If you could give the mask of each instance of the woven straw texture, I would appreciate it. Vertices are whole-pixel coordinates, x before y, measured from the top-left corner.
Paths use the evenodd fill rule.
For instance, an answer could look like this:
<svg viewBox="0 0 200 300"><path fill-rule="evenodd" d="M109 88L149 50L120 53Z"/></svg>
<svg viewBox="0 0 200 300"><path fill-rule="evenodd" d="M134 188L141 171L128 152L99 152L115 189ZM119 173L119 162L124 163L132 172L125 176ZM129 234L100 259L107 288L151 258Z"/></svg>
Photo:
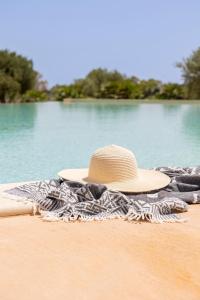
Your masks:
<svg viewBox="0 0 200 300"><path fill-rule="evenodd" d="M143 170L138 168L136 159L134 154L129 150L125 148L115 145L110 145L96 150L92 156L90 160L89 169L67 169L59 172L58 175L62 178L70 180L75 180L84 183L90 182L95 183L104 184L110 189L126 192L144 192L159 189L169 184L170 178L166 175L157 171L149 170Z"/></svg>

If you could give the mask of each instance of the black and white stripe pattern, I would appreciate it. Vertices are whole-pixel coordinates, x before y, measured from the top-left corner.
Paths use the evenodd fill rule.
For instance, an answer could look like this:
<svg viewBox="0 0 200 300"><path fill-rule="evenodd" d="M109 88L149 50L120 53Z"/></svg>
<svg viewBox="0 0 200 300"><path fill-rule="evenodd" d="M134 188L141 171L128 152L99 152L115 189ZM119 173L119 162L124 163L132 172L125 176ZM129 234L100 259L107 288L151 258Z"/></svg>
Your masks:
<svg viewBox="0 0 200 300"><path fill-rule="evenodd" d="M91 220L102 220L114 218L122 218L129 221L147 221L159 223L166 222L179 222L183 220L176 213L187 211L187 203L200 203L200 167L190 168L179 168L161 167L163 168L155 168L171 177L171 182L167 187L153 193L145 194L127 195L109 190L104 185L90 184L84 185L78 182L58 180L52 180L27 184L21 186L7 192L10 193L25 196L32 201L37 204L44 219L52 221L57 220L71 221L78 220L90 221Z"/></svg>

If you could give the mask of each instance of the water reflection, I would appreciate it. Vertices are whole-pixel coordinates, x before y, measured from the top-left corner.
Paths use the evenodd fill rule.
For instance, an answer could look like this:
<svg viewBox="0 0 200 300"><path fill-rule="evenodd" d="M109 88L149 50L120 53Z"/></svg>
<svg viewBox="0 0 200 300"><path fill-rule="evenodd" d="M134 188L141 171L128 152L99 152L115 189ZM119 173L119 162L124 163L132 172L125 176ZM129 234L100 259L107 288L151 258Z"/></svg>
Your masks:
<svg viewBox="0 0 200 300"><path fill-rule="evenodd" d="M134 102L134 103L130 101L115 101L109 100L105 101L98 102L98 101L90 103L91 102L79 103L81 102L65 104L60 102L60 106L63 110L67 110L74 113L81 111L84 115L85 113L90 116L88 117L93 117L99 119L106 118L112 118L121 116L138 111L140 109L141 105Z"/></svg>
<svg viewBox="0 0 200 300"><path fill-rule="evenodd" d="M193 106L188 106L184 113L183 117L183 121L184 133L195 140L200 140L200 106L198 105L191 105Z"/></svg>
<svg viewBox="0 0 200 300"><path fill-rule="evenodd" d="M173 104L163 104L162 106L164 114L167 116L167 115L176 114L182 109L182 106L179 104L171 103Z"/></svg>
<svg viewBox="0 0 200 300"><path fill-rule="evenodd" d="M9 131L20 131L32 128L34 127L35 122L37 114L37 105L36 103L32 103L30 104L1 104L0 107L0 133L6 132Z"/></svg>
<svg viewBox="0 0 200 300"><path fill-rule="evenodd" d="M197 165L199 161L200 135L200 109L199 105L149 103L126 101L94 101L65 104L58 102L52 102L32 104L6 105L0 105L0 169L4 171L0 175L0 183L9 182L43 179L54 177L58 170L65 168L76 168L88 166L90 155L98 148L108 144L118 144L133 150L137 156L139 167L150 167L162 165L178 165L182 166Z"/></svg>

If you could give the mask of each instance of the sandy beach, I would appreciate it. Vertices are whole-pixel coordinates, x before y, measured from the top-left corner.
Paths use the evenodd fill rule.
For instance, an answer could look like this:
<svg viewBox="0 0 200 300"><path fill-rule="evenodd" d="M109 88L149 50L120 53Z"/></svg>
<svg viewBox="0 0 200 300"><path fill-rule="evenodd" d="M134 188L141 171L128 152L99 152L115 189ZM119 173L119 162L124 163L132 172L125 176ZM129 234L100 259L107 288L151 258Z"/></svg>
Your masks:
<svg viewBox="0 0 200 300"><path fill-rule="evenodd" d="M191 205L186 215L189 219L187 223L178 223L152 224L148 223L136 224L120 220L86 223L45 222L38 216L30 216L0 217L0 255L1 263L0 282L1 300L27 299L31 300L80 299L159 299L176 299L180 300L187 299L200 300L200 285L199 281L200 273L200 205Z"/></svg>

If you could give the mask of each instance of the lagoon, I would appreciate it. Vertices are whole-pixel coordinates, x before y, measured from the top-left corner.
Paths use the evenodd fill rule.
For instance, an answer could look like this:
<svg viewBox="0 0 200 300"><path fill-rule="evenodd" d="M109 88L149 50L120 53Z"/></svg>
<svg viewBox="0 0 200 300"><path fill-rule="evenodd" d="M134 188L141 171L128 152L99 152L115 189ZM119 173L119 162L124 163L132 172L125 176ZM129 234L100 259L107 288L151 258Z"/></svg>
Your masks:
<svg viewBox="0 0 200 300"><path fill-rule="evenodd" d="M56 177L57 172L64 168L88 167L89 155L97 148L109 144L117 144L131 149L136 155L139 167L169 166L191 166L200 164L200 103L165 102L159 103L146 103L138 101L120 101L98 100L96 101L77 101L66 104L59 102L53 102L22 104L10 104L0 105L0 183L45 179Z"/></svg>

